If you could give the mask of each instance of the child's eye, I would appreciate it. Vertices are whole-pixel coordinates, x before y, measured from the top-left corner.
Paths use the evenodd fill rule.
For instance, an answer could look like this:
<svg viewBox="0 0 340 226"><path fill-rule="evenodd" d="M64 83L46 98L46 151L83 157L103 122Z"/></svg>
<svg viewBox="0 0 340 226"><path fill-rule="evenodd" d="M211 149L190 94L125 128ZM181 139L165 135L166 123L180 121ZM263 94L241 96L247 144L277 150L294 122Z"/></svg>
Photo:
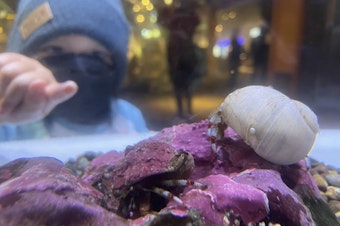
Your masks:
<svg viewBox="0 0 340 226"><path fill-rule="evenodd" d="M46 46L40 49L42 50L39 51L51 54L59 54L64 52L63 48L58 46Z"/></svg>
<svg viewBox="0 0 340 226"><path fill-rule="evenodd" d="M62 47L56 46L44 46L38 50L32 57L39 60L40 59L45 57L48 56L58 55L64 53L64 51Z"/></svg>
<svg viewBox="0 0 340 226"><path fill-rule="evenodd" d="M96 57L103 61L104 62L110 65L112 65L113 64L111 55L109 53L105 53L100 51L93 51L91 54L91 55Z"/></svg>

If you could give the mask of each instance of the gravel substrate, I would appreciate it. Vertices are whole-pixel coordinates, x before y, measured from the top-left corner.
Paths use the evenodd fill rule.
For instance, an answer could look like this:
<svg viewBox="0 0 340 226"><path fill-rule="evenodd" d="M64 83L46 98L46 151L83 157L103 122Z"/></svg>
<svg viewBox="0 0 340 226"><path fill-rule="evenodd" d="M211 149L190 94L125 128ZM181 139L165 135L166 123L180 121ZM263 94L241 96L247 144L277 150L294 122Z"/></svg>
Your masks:
<svg viewBox="0 0 340 226"><path fill-rule="evenodd" d="M330 207L336 216L340 224L340 169L337 169L331 166L328 166L323 163L317 161L313 159L310 159L310 167L311 167L310 171L313 176L316 183L324 199Z"/></svg>

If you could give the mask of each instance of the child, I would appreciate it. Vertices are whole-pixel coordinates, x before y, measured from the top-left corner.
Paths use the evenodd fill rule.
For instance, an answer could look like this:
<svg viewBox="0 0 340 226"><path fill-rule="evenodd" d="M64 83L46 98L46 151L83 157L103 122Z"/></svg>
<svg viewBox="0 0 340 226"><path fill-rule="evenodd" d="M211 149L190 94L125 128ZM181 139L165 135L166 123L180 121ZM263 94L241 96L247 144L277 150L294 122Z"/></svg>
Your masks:
<svg viewBox="0 0 340 226"><path fill-rule="evenodd" d="M127 60L126 56L129 37L129 25L119 0L103 0L99 1L87 0L20 0L18 7L17 15L8 42L8 49L11 53L0 53L0 125L0 140L6 140L91 134L144 132L148 131L141 113L136 107L124 100L117 98L117 92L126 72Z"/></svg>

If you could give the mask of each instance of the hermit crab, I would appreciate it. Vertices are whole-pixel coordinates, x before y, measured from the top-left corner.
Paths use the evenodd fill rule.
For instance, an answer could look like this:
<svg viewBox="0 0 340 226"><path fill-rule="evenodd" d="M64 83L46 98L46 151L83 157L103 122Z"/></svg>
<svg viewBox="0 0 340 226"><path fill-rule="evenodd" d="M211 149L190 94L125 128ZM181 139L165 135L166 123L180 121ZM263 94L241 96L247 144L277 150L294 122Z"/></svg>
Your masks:
<svg viewBox="0 0 340 226"><path fill-rule="evenodd" d="M112 167L105 169L100 179L95 182L94 186L105 195L106 208L125 218L129 218L134 219L152 212L159 211L166 206L169 201L174 201L181 205L183 204L178 195L185 186L204 186L197 182L188 179L194 167L194 160L191 154L187 152L176 150L169 144L163 142L150 140L145 140L126 148L124 157L115 163Z"/></svg>
<svg viewBox="0 0 340 226"><path fill-rule="evenodd" d="M208 134L211 139L214 151L216 151L216 141L224 137L224 131L227 126L231 127L247 144L251 146L258 155L271 162L277 164L286 165L295 163L306 157L312 149L319 131L318 121L316 116L311 109L301 102L291 99L282 93L270 87L253 85L238 89L227 96L216 112L211 116L209 125Z"/></svg>

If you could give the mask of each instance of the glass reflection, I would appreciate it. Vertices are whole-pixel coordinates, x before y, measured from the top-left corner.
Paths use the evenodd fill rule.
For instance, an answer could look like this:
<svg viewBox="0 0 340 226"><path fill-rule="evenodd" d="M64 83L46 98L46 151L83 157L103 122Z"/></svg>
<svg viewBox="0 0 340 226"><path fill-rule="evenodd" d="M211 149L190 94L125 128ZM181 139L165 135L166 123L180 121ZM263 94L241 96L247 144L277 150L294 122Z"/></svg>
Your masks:
<svg viewBox="0 0 340 226"><path fill-rule="evenodd" d="M139 106L144 114L150 129L157 130L181 122L195 121L206 118L214 111L228 93L237 88L252 84L271 85L293 98L303 101L313 109L318 114L321 127L334 128L340 128L339 110L340 67L337 62L340 54L339 35L340 4L334 0L323 1L281 0L256 0L234 1L210 0L185 1L175 0L123 0L125 10L131 24L132 34L130 38L129 63L128 75L124 84L122 96ZM168 42L171 37L170 30L161 23L174 17L173 11L180 9L187 12L195 12L200 20L197 26L193 27L192 42L204 53L204 59L200 64L205 66L205 71L201 78L198 86L192 94L190 117L178 118L178 108L176 104L176 97L171 79L168 58ZM15 1L8 4L6 0L7 5L1 3L0 20L0 47L3 51L14 16ZM231 66L233 33L237 30L237 42L242 48L237 64Z"/></svg>

